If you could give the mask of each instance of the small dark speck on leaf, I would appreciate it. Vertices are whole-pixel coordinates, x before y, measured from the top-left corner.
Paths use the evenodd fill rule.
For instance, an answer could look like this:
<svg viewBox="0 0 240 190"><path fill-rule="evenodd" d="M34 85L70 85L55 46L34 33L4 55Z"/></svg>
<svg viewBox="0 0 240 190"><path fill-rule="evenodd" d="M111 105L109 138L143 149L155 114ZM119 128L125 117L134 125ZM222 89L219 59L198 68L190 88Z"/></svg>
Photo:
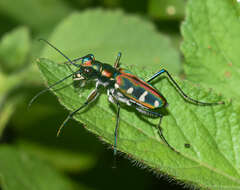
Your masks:
<svg viewBox="0 0 240 190"><path fill-rule="evenodd" d="M231 76L231 72L227 71L224 73L224 74L226 78L232 77Z"/></svg>

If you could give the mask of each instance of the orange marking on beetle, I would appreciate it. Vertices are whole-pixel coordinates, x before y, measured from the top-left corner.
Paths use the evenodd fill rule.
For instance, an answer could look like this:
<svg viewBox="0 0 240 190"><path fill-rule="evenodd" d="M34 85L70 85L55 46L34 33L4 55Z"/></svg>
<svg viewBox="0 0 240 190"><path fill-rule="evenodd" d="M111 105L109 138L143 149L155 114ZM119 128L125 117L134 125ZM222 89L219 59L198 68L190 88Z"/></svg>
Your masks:
<svg viewBox="0 0 240 190"><path fill-rule="evenodd" d="M90 60L88 61L87 61L82 65L85 66L92 66L92 61Z"/></svg>
<svg viewBox="0 0 240 190"><path fill-rule="evenodd" d="M120 68L119 71L120 73L124 73L124 69Z"/></svg>
<svg viewBox="0 0 240 190"><path fill-rule="evenodd" d="M121 85L121 78L122 77L118 76L116 78L117 81L115 82L120 85Z"/></svg>
<svg viewBox="0 0 240 190"><path fill-rule="evenodd" d="M112 73L106 70L103 70L102 73L102 75L108 77L108 78L112 77Z"/></svg>
<svg viewBox="0 0 240 190"><path fill-rule="evenodd" d="M140 101L130 96L128 97L130 98L144 106L150 109L154 109L155 107L148 103Z"/></svg>

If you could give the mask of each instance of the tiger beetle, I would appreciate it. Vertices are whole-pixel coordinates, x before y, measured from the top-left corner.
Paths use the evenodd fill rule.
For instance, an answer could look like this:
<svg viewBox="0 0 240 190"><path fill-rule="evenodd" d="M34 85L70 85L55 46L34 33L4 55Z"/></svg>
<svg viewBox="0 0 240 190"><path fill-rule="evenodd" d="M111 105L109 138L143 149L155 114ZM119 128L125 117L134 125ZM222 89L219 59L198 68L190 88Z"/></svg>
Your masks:
<svg viewBox="0 0 240 190"><path fill-rule="evenodd" d="M174 151L177 152L167 141L163 135L161 128L161 123L163 116L158 110L160 108L165 108L167 105L167 101L165 97L149 83L155 79L165 73L180 95L188 102L198 105L207 106L225 104L222 101L213 103L203 102L193 99L186 95L166 69L162 69L145 81L134 75L129 71L120 67L120 63L121 53L118 53L114 66L109 65L96 60L93 54L89 54L85 56L72 60L69 58L49 42L43 39L40 40L43 41L60 53L63 56L67 59L66 64L72 73L69 75L53 84L33 97L29 104L29 105L41 94L47 91L58 84L71 77L74 80L82 81L83 83L90 81L95 81L95 89L91 92L82 106L70 113L59 128L57 135L58 136L61 130L72 117L78 112L96 100L96 99L100 94L99 87L102 86L107 89L107 93L109 102L117 105L116 124L114 134L114 155L117 155L117 139L118 133L121 103L134 108L142 114L152 117L159 118L159 122L157 126L159 135L165 144ZM76 67L78 71L73 71L69 65L72 65ZM81 64L75 64L80 60Z"/></svg>

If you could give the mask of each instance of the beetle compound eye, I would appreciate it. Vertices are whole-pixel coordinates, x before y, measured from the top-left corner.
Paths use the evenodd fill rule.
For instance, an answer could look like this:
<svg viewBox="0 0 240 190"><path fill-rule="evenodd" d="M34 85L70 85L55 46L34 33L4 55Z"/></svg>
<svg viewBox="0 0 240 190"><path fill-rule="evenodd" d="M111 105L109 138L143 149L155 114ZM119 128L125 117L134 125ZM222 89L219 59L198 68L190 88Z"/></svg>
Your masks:
<svg viewBox="0 0 240 190"><path fill-rule="evenodd" d="M88 57L87 57L83 59L82 62L83 63L84 63L90 60Z"/></svg>

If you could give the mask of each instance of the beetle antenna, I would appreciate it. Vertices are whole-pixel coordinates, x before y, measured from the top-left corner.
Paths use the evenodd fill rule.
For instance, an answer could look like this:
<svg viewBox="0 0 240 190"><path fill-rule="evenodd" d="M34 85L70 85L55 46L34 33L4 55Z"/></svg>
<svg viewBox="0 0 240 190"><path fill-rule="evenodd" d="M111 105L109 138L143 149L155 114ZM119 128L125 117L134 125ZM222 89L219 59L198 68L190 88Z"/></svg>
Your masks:
<svg viewBox="0 0 240 190"><path fill-rule="evenodd" d="M69 70L73 73L69 75L62 79L51 85L47 88L41 91L34 96L30 101L28 105L28 108L30 108L33 102L42 94L48 91L53 87L67 79L74 75L75 73L70 66L71 65L66 64L69 69ZM64 57L66 58L64 59L67 59L69 63L77 67L81 67L80 66L72 62L70 58L69 58L62 52L52 44L46 40L41 38L41 39L38 40L41 41L42 41L49 45L49 46L53 48L58 52Z"/></svg>
<svg viewBox="0 0 240 190"><path fill-rule="evenodd" d="M72 62L73 61L69 58L62 52L52 44L48 41L44 39L40 38L39 41L42 41L46 43L51 47L57 51L58 52L69 61L67 62L77 67L78 67L80 66ZM71 67L67 64L66 64L72 73L73 73L73 71Z"/></svg>
<svg viewBox="0 0 240 190"><path fill-rule="evenodd" d="M78 57L80 58L73 59L72 62L73 63L75 63L83 59L83 57ZM65 64L70 64L68 63L72 64L68 61L62 63Z"/></svg>
<svg viewBox="0 0 240 190"><path fill-rule="evenodd" d="M60 80L51 85L47 88L46 88L35 95L30 101L28 105L28 109L29 109L34 101L42 94L48 91L53 87L60 83L69 78L74 74L76 73L73 73Z"/></svg>

